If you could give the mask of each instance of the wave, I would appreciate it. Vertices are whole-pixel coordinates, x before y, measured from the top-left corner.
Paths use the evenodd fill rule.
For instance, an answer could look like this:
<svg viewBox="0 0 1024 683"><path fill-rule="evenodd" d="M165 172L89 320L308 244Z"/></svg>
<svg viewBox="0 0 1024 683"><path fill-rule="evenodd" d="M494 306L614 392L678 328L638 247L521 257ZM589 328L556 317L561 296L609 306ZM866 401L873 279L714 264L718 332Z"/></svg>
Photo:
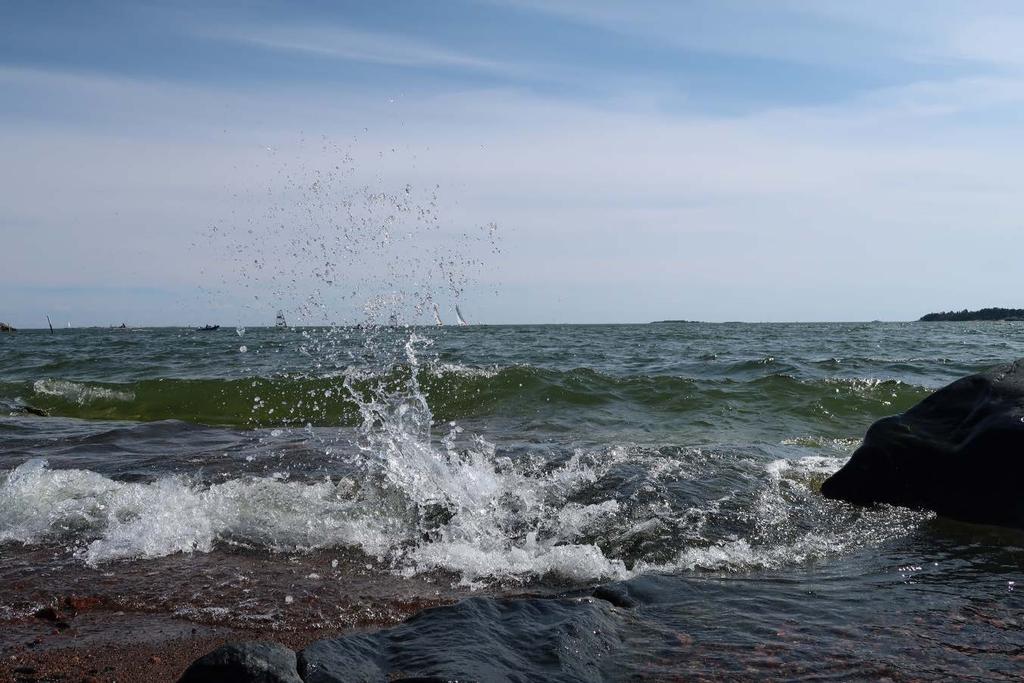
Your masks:
<svg viewBox="0 0 1024 683"><path fill-rule="evenodd" d="M80 415L174 417L213 419L352 422L355 436L333 455L334 441L320 442L325 457L337 457L343 466L331 476L300 468L307 480L294 480L286 470L269 476L237 473L207 482L196 473L158 476L147 481L120 481L86 469L50 469L44 460L31 459L0 475L0 543L64 543L89 565L187 552L208 552L227 543L287 553L334 547L354 548L397 573L456 572L464 582L521 581L553 576L578 581L625 578L651 571L738 570L808 559L901 533L920 517L904 511L854 511L814 493L821 481L844 461L844 452L785 460L757 445L704 447L620 445L573 448L572 452L505 451L451 419L457 415L519 414L534 419L541 409L579 415L683 414L704 411L706 419L764 420L766 412L827 416L842 411L876 410L914 392L898 382L866 380L801 381L783 373L746 380L699 380L670 376L612 376L584 368L562 371L525 366L481 369L418 362L416 334L403 345L403 357L379 370L355 368L335 376L205 380L147 380L127 386L50 381L19 387L37 400Z"/></svg>
<svg viewBox="0 0 1024 683"><path fill-rule="evenodd" d="M748 379L698 379L667 375L614 376L588 369L556 370L525 365L479 368L440 363L416 368L416 379L437 421L489 415L521 415L565 409L638 410L664 415L706 414L707 420L776 413L819 420L861 414L877 417L903 410L924 397L930 389L894 380L866 378L801 379L779 372ZM45 378L30 382L0 383L0 403L14 413L29 407L50 415L90 419L151 421L173 419L205 424L243 427L266 426L321 426L358 425L361 419L359 405L381 388L399 387L409 380L414 368L405 365L382 372L353 368L333 376L312 377L300 375L230 379L150 379L126 383L104 383Z"/></svg>
<svg viewBox="0 0 1024 683"><path fill-rule="evenodd" d="M285 475L239 477L214 484L185 476L167 476L146 482L118 481L84 469L51 470L44 460L33 459L0 476L0 543L64 543L92 567L113 561L154 558L176 553L209 552L220 546L243 546L284 553L330 548L355 548L399 574L454 571L469 585L556 577L576 582L628 578L649 572L738 571L806 562L906 533L927 515L885 507L860 512L815 494L821 480L840 466L844 458L822 456L753 462L746 454L688 449L613 448L593 453L579 452L557 467L537 468L510 463L490 451L422 451L413 440L393 446L400 451L374 460L365 477L293 482ZM727 476L740 490L727 493L710 484Z"/></svg>

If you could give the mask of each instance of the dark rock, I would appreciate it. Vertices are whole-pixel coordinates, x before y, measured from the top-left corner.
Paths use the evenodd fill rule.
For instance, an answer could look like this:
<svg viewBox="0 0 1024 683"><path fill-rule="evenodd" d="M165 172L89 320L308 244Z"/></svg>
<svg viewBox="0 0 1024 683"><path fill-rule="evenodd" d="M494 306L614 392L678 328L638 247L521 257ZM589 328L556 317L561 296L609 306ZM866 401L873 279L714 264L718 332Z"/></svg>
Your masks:
<svg viewBox="0 0 1024 683"><path fill-rule="evenodd" d="M63 620L64 616L58 609L52 606L47 606L35 611L34 616L39 619L50 622L55 622Z"/></svg>
<svg viewBox="0 0 1024 683"><path fill-rule="evenodd" d="M936 392L901 415L885 418L870 426L863 443L843 468L822 484L823 496L862 505L882 503L934 511L941 515L958 520L1024 528L1024 498L1019 491L1024 478L1024 359L979 374L965 377Z"/></svg>
<svg viewBox="0 0 1024 683"><path fill-rule="evenodd" d="M597 587L593 592L593 597L604 600L617 607L628 609L635 607L638 603L629 593L622 584L610 584Z"/></svg>
<svg viewBox="0 0 1024 683"><path fill-rule="evenodd" d="M424 610L397 627L373 633L351 635L313 643L299 654L299 670L306 683L374 683L398 680L411 682L537 680L566 683L603 681L607 659L622 646L619 634L623 616L604 600L552 598L505 600L479 597L466 599L456 604Z"/></svg>
<svg viewBox="0 0 1024 683"><path fill-rule="evenodd" d="M89 596L78 596L72 595L64 598L63 605L75 613L91 610L103 605L103 599L99 597Z"/></svg>
<svg viewBox="0 0 1024 683"><path fill-rule="evenodd" d="M217 649L192 663L179 680L179 683L303 683L297 672L295 652L280 644L269 642L247 642L226 645Z"/></svg>

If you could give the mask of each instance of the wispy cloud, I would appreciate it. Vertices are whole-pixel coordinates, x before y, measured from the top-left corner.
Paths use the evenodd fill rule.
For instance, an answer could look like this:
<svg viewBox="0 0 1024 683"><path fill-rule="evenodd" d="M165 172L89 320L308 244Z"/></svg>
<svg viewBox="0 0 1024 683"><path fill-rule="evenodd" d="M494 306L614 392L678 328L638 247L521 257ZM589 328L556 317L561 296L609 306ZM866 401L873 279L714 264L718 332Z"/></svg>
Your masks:
<svg viewBox="0 0 1024 683"><path fill-rule="evenodd" d="M631 36L653 44L706 53L770 59L813 64L846 64L870 57L874 61L891 56L892 49L897 48L902 52L921 47L908 45L906 35L890 26L859 21L860 17L825 11L813 3L789 2L756 3L733 0L697 0L690 2L647 0L625 3L608 0L486 0L514 8L531 10L564 20L618 34Z"/></svg>
<svg viewBox="0 0 1024 683"><path fill-rule="evenodd" d="M231 28L204 30L201 35L269 49L303 53L350 61L411 68L446 68L498 74L511 74L515 69L509 65L463 53L403 35L362 30L348 27L289 26L257 26L242 29Z"/></svg>
<svg viewBox="0 0 1024 683"><path fill-rule="evenodd" d="M715 54L765 58L802 63L862 66L964 62L988 63L993 65L1024 64L1024 48L1019 38L1023 27L1019 3L1000 1L968 4L943 0L908 0L896 4L887 0L864 0L854 3L843 0L779 0L765 4L738 0L696 0L689 2L646 0L624 3L613 0L483 0L489 2L542 13L560 19L677 48Z"/></svg>

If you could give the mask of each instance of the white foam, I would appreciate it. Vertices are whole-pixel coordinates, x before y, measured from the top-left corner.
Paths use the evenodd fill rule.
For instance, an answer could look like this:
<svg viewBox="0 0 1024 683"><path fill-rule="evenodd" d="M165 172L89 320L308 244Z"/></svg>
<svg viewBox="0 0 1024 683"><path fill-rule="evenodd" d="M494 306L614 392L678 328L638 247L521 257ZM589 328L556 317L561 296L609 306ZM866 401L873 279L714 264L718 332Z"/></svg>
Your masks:
<svg viewBox="0 0 1024 683"><path fill-rule="evenodd" d="M52 471L47 469L45 460L33 459L6 473L0 485L0 542L32 543L46 537L73 533L99 526L104 515L100 499L119 485L97 473L79 470Z"/></svg>
<svg viewBox="0 0 1024 683"><path fill-rule="evenodd" d="M71 532L85 541L78 554L90 565L118 559L154 558L178 552L209 551L219 542L247 544L285 552L334 545L357 546L372 554L382 553L393 543L395 534L380 517L353 515L352 502L341 497L338 486L330 482L307 484L264 478L238 479L208 486L192 483L181 477L166 477L150 483L117 482L87 470L50 470L42 460L31 460L10 471L0 484L0 540L30 543L62 537Z"/></svg>
<svg viewBox="0 0 1024 683"><path fill-rule="evenodd" d="M623 579L632 575L622 560L607 558L598 546L591 544L568 544L538 543L529 541L520 545L508 545L496 548L477 542L448 542L425 544L418 547L409 554L410 563L407 573L441 569L459 572L463 584L474 586L482 579L518 579L541 576L555 576L577 581Z"/></svg>
<svg viewBox="0 0 1024 683"><path fill-rule="evenodd" d="M0 541L30 543L70 537L83 561L94 566L113 560L153 558L180 552L208 552L218 544L242 544L278 551L298 551L326 547L356 547L408 574L441 569L460 573L463 583L554 575L577 581L620 579L646 572L674 572L701 569L734 571L804 562L871 541L882 532L873 528L867 514L863 523L791 535L800 525L801 508L812 498L807 478L835 471L842 459L819 457L765 462L763 484L751 504L756 521L752 538L714 539L703 536L703 527L730 496L687 510L674 512L662 503L657 517L639 517L612 498L585 505L569 500L631 455L626 449L609 449L604 458L578 453L563 466L540 475L496 468L482 450L474 454L427 448L423 443L393 442L405 457L422 459L409 471L399 465L410 459L386 458L373 486L371 479L354 488L349 481L296 482L283 477L241 478L206 485L176 475L151 482L119 482L85 470L50 470L42 460L29 460L0 478ZM639 561L630 568L622 558L608 555L593 538L663 537L680 525L689 525L693 541L680 548L675 557L665 562ZM422 516L428 505L442 505L448 513L437 523Z"/></svg>
<svg viewBox="0 0 1024 683"><path fill-rule="evenodd" d="M438 375L450 374L466 378L492 378L496 376L501 372L502 368L496 365L485 367L477 367L451 362L436 362L431 364L431 370Z"/></svg>
<svg viewBox="0 0 1024 683"><path fill-rule="evenodd" d="M804 447L818 449L825 448L840 453L848 455L860 445L862 440L858 438L833 438L818 436L803 436L785 439L780 442L783 445Z"/></svg>
<svg viewBox="0 0 1024 683"><path fill-rule="evenodd" d="M104 387L64 380L46 379L39 379L32 384L34 392L41 395L55 396L81 405L99 401L111 401L128 402L134 400L135 396L133 392L126 390L117 390Z"/></svg>

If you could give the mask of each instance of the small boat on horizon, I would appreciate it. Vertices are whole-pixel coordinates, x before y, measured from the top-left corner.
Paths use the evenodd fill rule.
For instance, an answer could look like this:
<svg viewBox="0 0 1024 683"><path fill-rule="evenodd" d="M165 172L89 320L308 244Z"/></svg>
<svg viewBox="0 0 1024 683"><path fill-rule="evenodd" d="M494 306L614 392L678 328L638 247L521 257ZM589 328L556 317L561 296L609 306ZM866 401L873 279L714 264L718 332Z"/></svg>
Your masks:
<svg viewBox="0 0 1024 683"><path fill-rule="evenodd" d="M461 312L458 305L456 305L455 308L459 326L468 326L469 324L464 317Z"/></svg>
<svg viewBox="0 0 1024 683"><path fill-rule="evenodd" d="M287 327L287 325L283 311L281 310L277 311L275 326L279 328Z"/></svg>
<svg viewBox="0 0 1024 683"><path fill-rule="evenodd" d="M210 325L208 324L200 328L196 328L196 331L214 331L220 329L220 325Z"/></svg>

